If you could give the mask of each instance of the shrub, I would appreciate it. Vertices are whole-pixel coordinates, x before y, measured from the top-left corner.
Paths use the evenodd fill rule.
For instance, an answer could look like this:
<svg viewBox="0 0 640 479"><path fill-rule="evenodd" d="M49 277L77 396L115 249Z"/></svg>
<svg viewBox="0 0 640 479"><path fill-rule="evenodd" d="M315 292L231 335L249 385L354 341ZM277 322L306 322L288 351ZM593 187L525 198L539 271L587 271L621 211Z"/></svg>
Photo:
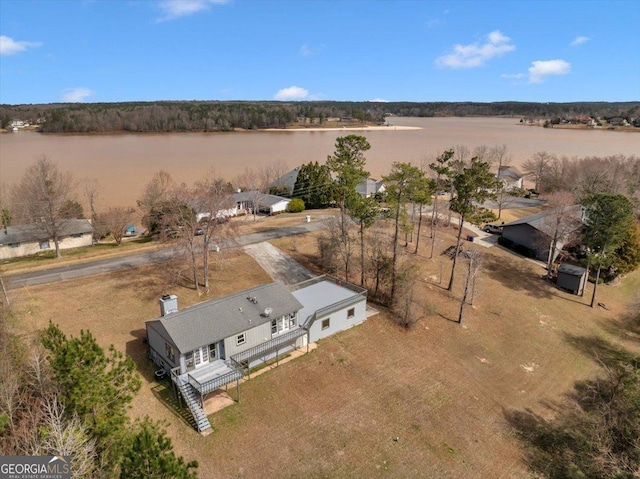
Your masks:
<svg viewBox="0 0 640 479"><path fill-rule="evenodd" d="M299 198L295 198L290 201L290 202L288 206L288 211L292 213L297 213L301 212L305 210L305 205L303 200Z"/></svg>

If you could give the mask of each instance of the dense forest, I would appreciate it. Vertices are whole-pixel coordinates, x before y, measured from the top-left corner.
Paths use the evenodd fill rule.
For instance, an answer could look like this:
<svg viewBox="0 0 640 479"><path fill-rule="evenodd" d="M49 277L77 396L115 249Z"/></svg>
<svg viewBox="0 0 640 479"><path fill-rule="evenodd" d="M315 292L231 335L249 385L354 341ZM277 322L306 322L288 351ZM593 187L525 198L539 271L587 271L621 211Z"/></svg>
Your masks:
<svg viewBox="0 0 640 479"><path fill-rule="evenodd" d="M595 117L622 117L628 120L640 116L640 102L585 102L563 103L502 102L486 103L464 102L347 102L325 101L284 102L268 101L160 101L156 102L95 103L24 105L0 105L0 121L3 128L7 127L13 119L17 119L40 125L40 132L96 132L127 131L132 132L231 131L237 128L244 129L282 128L303 124L310 124L331 126L363 123L382 124L387 116L433 117L442 116L504 116L540 119L584 115Z"/></svg>

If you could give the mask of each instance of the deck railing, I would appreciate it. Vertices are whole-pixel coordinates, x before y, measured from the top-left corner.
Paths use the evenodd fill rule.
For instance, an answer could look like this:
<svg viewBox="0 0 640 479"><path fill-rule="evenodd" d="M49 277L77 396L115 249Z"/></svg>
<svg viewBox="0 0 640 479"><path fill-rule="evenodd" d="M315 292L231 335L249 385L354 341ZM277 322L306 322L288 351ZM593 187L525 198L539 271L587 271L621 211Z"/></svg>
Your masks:
<svg viewBox="0 0 640 479"><path fill-rule="evenodd" d="M187 372L188 382L201 394L206 394L233 382L243 377L243 372L240 370L234 369L231 371L203 382L199 381Z"/></svg>
<svg viewBox="0 0 640 479"><path fill-rule="evenodd" d="M241 364L266 355L279 349L284 346L289 345L308 332L302 328L297 328L289 332L275 337L270 340L232 356L231 359L237 363Z"/></svg>

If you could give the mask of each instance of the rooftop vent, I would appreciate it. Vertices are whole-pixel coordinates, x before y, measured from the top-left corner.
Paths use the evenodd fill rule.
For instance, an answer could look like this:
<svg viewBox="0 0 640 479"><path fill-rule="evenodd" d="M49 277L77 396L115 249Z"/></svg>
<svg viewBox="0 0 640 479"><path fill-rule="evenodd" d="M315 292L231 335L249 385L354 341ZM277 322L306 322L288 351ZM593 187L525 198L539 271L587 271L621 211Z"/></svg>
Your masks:
<svg viewBox="0 0 640 479"><path fill-rule="evenodd" d="M263 316L268 317L270 316L273 311L272 308L265 308L264 313L263 311Z"/></svg>
<svg viewBox="0 0 640 479"><path fill-rule="evenodd" d="M257 304L258 302L257 298L254 296L248 296L247 299L250 302L254 304Z"/></svg>

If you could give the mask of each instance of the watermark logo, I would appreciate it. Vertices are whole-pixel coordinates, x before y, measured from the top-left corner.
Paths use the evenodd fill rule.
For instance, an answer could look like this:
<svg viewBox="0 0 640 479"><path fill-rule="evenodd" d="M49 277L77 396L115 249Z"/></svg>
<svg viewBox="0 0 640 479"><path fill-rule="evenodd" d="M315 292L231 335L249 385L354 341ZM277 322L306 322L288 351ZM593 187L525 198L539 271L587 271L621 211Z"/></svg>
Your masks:
<svg viewBox="0 0 640 479"><path fill-rule="evenodd" d="M71 479L70 460L68 456L0 456L0 479Z"/></svg>

